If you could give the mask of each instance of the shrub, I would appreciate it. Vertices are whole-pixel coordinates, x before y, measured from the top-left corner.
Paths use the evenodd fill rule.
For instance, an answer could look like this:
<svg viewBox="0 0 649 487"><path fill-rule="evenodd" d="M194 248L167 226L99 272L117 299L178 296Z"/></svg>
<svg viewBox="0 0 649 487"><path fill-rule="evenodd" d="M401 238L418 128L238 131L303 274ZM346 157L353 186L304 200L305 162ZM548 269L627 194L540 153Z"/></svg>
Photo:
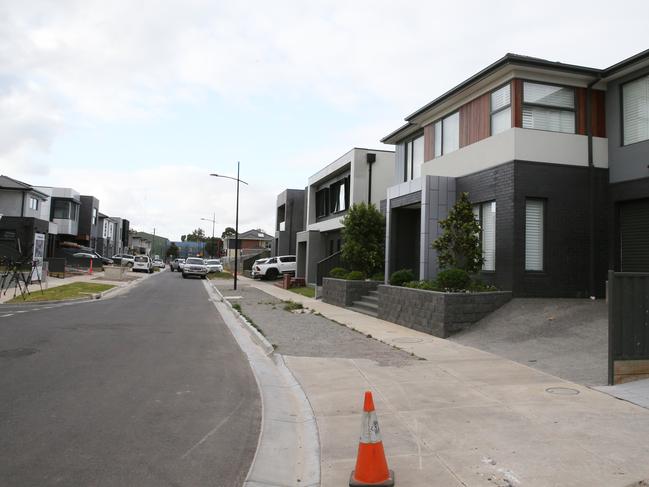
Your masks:
<svg viewBox="0 0 649 487"><path fill-rule="evenodd" d="M348 280L363 280L365 279L365 275L363 272L359 271L352 271L347 274L345 278Z"/></svg>
<svg viewBox="0 0 649 487"><path fill-rule="evenodd" d="M404 287L419 289L433 291L437 291L438 289L436 283L432 281L411 281L404 284Z"/></svg>
<svg viewBox="0 0 649 487"><path fill-rule="evenodd" d="M469 290L471 283L471 279L467 271L462 269L453 268L451 269L447 269L439 272L437 276L436 284L439 289L450 291L460 291Z"/></svg>
<svg viewBox="0 0 649 487"><path fill-rule="evenodd" d="M389 283L394 286L401 286L407 282L414 281L414 274L412 270L408 269L402 269L397 271L396 271L390 276Z"/></svg>
<svg viewBox="0 0 649 487"><path fill-rule="evenodd" d="M385 277L384 274L384 272L377 272L371 276L371 280L375 281L379 281L383 282Z"/></svg>
<svg viewBox="0 0 649 487"><path fill-rule="evenodd" d="M341 279L345 279L349 271L341 267L335 267L330 271L329 276L329 277Z"/></svg>

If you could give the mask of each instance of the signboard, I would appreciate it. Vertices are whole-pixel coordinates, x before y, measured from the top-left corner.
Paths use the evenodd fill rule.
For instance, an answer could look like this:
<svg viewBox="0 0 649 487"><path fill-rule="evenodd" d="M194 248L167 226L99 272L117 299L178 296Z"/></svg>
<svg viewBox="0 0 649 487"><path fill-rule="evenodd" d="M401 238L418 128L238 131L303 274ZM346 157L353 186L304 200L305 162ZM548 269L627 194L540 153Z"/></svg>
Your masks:
<svg viewBox="0 0 649 487"><path fill-rule="evenodd" d="M33 260L35 264L31 280L34 281L39 281L42 279L43 267L43 262L45 247L45 234L41 233L35 233L34 237L33 254Z"/></svg>

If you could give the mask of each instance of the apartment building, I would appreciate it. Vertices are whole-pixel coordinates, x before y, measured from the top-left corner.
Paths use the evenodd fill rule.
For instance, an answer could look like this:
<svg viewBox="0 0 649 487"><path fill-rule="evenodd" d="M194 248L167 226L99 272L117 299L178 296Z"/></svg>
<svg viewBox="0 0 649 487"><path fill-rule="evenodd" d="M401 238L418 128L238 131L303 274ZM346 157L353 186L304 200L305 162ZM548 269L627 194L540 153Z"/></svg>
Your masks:
<svg viewBox="0 0 649 487"><path fill-rule="evenodd" d="M305 190L299 189L287 189L277 196L276 208L275 236L272 244L271 253L272 256L285 255L295 255L296 251L296 233L304 231L305 219Z"/></svg>
<svg viewBox="0 0 649 487"><path fill-rule="evenodd" d="M342 246L342 221L348 208L353 204L363 202L379 206L380 201L385 198L387 187L392 184L394 169L394 152L359 148L353 148L309 178L305 192L306 204L304 231L298 232L296 236L297 248L297 276L305 278L308 283L320 283L323 276L318 274L318 264L327 259L335 259Z"/></svg>
<svg viewBox="0 0 649 487"><path fill-rule="evenodd" d="M649 174L647 170L649 129L649 92L647 76L649 50L604 70L509 54L406 117L405 124L381 140L395 146L394 177L382 206L386 214L386 276L398 269L411 268L420 279L432 279L437 273L437 256L431 245L439 234L438 220L445 218L460 192L468 193L482 227L481 242L484 259L482 278L502 289L512 290L516 296L561 296L570 297L603 296L607 267L640 270L649 250L649 237L639 229L649 229ZM631 249L637 253L625 267Z"/></svg>

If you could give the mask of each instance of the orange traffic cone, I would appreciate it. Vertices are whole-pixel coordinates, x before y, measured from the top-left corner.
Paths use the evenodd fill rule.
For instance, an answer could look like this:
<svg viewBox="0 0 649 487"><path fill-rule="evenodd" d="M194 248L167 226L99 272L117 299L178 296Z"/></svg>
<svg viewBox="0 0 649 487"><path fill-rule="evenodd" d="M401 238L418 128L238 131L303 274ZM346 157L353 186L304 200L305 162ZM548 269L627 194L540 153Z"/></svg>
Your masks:
<svg viewBox="0 0 649 487"><path fill-rule="evenodd" d="M93 260L91 257L90 261L89 274L92 275L93 273Z"/></svg>
<svg viewBox="0 0 649 487"><path fill-rule="evenodd" d="M388 469L387 463L383 447L378 421L375 410L371 391L366 391L365 394L360 439L355 470L351 473L349 485L351 487L376 486L391 487L395 485L394 480L394 472Z"/></svg>

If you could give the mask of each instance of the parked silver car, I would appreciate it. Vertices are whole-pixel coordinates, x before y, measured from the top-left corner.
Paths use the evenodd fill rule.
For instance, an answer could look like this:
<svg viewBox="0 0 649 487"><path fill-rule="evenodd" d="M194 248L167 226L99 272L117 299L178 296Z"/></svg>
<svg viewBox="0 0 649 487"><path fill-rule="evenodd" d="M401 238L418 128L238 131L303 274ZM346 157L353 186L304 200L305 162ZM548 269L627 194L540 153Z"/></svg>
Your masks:
<svg viewBox="0 0 649 487"><path fill-rule="evenodd" d="M205 279L208 273L208 269L206 265L205 266L205 261L201 258L189 257L191 258L187 258L182 269L182 277L186 278L189 276L197 276L203 279Z"/></svg>

